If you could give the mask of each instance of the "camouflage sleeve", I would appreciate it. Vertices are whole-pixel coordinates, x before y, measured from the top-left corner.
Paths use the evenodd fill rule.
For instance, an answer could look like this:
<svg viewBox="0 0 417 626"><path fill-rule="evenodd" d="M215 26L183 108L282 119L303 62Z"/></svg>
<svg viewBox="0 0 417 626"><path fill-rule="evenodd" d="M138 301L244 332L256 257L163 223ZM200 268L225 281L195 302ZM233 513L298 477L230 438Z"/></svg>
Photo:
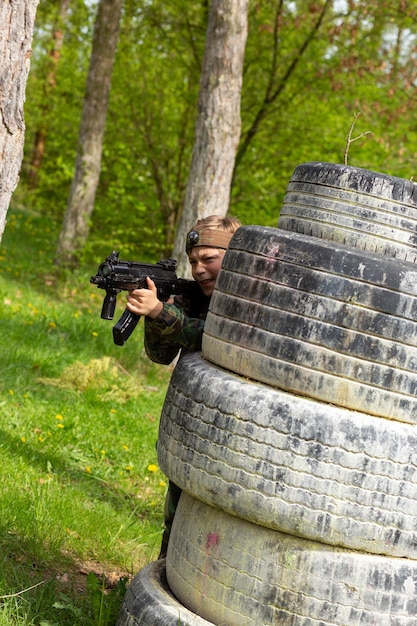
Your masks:
<svg viewBox="0 0 417 626"><path fill-rule="evenodd" d="M168 364L172 362L180 350L184 349L189 352L201 350L201 344L204 325L204 319L194 318L189 317L184 308L176 304L170 304L164 303L163 309L156 319L145 318L145 335L144 340L146 353L152 361L163 364Z"/></svg>

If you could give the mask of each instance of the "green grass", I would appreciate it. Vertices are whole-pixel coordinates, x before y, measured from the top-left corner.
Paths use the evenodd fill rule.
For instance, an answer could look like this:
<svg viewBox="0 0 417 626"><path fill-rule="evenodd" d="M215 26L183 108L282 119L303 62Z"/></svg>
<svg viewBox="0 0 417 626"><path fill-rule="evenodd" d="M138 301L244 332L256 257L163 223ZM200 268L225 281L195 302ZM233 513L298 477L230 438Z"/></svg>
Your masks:
<svg viewBox="0 0 417 626"><path fill-rule="evenodd" d="M45 223L41 216L20 210L11 210L0 248L1 357L0 366L0 624L79 626L114 624L124 593L126 583L143 565L156 557L160 546L166 479L157 466L156 449L159 416L171 371L149 362L143 350L143 331L141 323L124 347L115 346L112 337L112 322L101 320L100 313L104 292L88 283L102 258L84 262L83 268L71 273L57 272L53 262L58 227ZM125 294L120 294L115 318L123 312Z"/></svg>

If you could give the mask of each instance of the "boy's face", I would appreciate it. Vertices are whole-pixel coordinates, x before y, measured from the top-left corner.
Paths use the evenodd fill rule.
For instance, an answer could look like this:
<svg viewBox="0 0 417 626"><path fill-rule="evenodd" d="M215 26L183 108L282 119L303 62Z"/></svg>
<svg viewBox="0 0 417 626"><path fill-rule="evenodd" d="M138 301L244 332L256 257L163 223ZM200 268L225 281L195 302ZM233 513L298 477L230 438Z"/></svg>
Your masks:
<svg viewBox="0 0 417 626"><path fill-rule="evenodd" d="M193 278L198 282L205 296L211 296L214 289L217 276L221 268L222 262L226 251L222 249L207 247L193 247L188 254Z"/></svg>

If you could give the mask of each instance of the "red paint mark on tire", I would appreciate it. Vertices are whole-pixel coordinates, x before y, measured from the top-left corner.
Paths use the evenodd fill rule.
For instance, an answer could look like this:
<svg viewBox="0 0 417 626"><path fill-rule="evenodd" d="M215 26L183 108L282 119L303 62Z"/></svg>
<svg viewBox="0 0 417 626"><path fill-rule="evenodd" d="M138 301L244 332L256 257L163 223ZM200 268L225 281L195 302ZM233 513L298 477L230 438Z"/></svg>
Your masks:
<svg viewBox="0 0 417 626"><path fill-rule="evenodd" d="M206 546L206 550L214 547L218 545L219 541L220 538L218 534L214 533L209 533L207 536Z"/></svg>

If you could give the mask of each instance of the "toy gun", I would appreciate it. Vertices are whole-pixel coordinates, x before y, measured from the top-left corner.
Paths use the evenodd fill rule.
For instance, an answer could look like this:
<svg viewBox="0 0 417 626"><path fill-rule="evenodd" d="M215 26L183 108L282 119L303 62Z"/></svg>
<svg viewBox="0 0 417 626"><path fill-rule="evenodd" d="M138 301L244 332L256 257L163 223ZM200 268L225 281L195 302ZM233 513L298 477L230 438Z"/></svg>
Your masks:
<svg viewBox="0 0 417 626"><path fill-rule="evenodd" d="M154 264L149 264L137 262L119 260L119 252L113 251L99 267L96 275L90 278L90 282L106 291L101 313L101 319L112 320L114 315L118 293L123 290L130 291L139 288L147 288L146 277L150 277L156 285L158 299L165 303L173 295L182 295L190 298L201 297L202 293L196 282L192 280L177 278L176 273L176 261L172 259L162 260ZM122 346L127 341L141 317L126 309L113 328L114 344Z"/></svg>

